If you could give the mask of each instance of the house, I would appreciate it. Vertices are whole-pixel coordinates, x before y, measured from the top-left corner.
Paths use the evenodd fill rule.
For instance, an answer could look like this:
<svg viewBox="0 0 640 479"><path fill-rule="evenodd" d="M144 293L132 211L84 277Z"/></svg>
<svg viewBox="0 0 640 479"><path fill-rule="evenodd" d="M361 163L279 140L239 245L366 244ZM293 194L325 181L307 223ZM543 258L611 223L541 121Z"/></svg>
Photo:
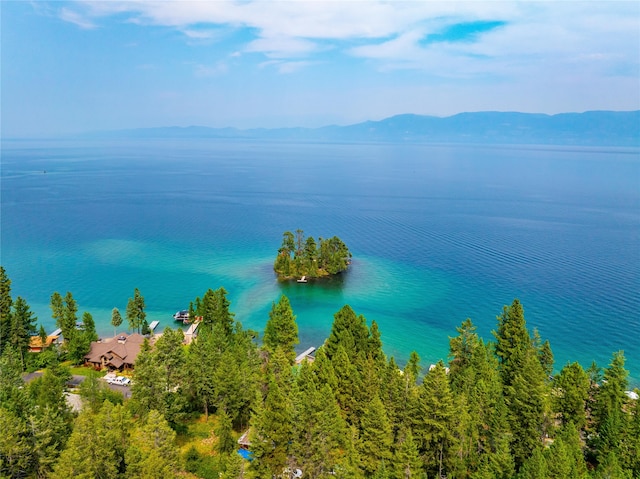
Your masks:
<svg viewBox="0 0 640 479"><path fill-rule="evenodd" d="M111 370L115 370L132 369L145 339L145 337L136 333L129 335L125 333L120 333L113 338L102 341L96 341L91 343L90 351L84 356L85 365L89 365L97 369L107 368Z"/></svg>
<svg viewBox="0 0 640 479"><path fill-rule="evenodd" d="M46 339L44 346L44 348L40 336L30 336L29 352L36 353L42 352L46 348L47 348L53 344L57 344L62 336L61 329L57 329L49 334Z"/></svg>

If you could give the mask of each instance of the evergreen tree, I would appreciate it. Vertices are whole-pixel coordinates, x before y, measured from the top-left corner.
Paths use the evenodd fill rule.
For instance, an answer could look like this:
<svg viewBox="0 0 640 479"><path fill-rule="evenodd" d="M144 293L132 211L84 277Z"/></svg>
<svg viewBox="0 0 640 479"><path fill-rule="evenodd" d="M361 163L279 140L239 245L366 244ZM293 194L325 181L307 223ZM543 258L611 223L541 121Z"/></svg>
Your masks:
<svg viewBox="0 0 640 479"><path fill-rule="evenodd" d="M419 453L410 428L405 427L400 431L395 446L395 450L393 459L394 471L394 479L407 479L418 478L421 470L420 463Z"/></svg>
<svg viewBox="0 0 640 479"><path fill-rule="evenodd" d="M48 336L45 329L43 325L41 324L38 331L38 337L39 337L42 348L42 352L44 352L47 346L47 340Z"/></svg>
<svg viewBox="0 0 640 479"><path fill-rule="evenodd" d="M175 441L175 432L171 429L161 413L152 409L141 426L134 428L125 454L126 466L126 477L137 479L160 479L180 477L180 460Z"/></svg>
<svg viewBox="0 0 640 479"><path fill-rule="evenodd" d="M84 334L89 342L98 341L98 336L96 330L95 323L92 316L89 312L84 312L83 315L82 320L84 328Z"/></svg>
<svg viewBox="0 0 640 479"><path fill-rule="evenodd" d="M564 425L572 423L579 429L586 427L586 404L589 393L589 379L586 373L582 368L579 363L575 362L565 366L554 380L555 394L555 410L559 412Z"/></svg>
<svg viewBox="0 0 640 479"><path fill-rule="evenodd" d="M504 386L505 402L509 410L509 418L510 428L513 433L511 448L516 467L520 467L529 456L538 448L542 446L542 439L548 426L549 393L546 384L546 375L540 360L538 351L535 347L526 327L523 307L516 298L510 307L503 307L503 314L498 318L498 330L494 334L497 340L495 348L500 364L500 372Z"/></svg>
<svg viewBox="0 0 640 479"><path fill-rule="evenodd" d="M189 346L187 359L188 381L192 396L201 407L205 414L205 417L208 418L210 407L214 405L216 391L214 381L215 373L217 366L217 359L213 345L213 333L206 329L202 329L197 337Z"/></svg>
<svg viewBox="0 0 640 479"><path fill-rule="evenodd" d="M283 392L281 386L274 376L270 375L266 396L263 405L257 409L253 419L251 438L251 448L254 458L251 465L259 477L270 477L274 475L279 476L288 464L290 448L290 441L293 435L292 426L293 409L290 400Z"/></svg>
<svg viewBox="0 0 640 479"><path fill-rule="evenodd" d="M114 338L117 334L117 328L122 324L123 320L123 319L120 312L119 312L118 308L113 308L112 312L111 321L112 326L113 324L114 330Z"/></svg>
<svg viewBox="0 0 640 479"><path fill-rule="evenodd" d="M277 304L273 303L265 329L263 341L267 349L273 352L279 345L289 358L291 364L293 364L295 359L295 345L299 343L297 322L288 298L283 294Z"/></svg>
<svg viewBox="0 0 640 479"><path fill-rule="evenodd" d="M29 441L28 429L25 421L17 415L0 406L0 426L3 432L0 436L0 477L15 478L20 478L25 476L30 469L31 455L31 445Z"/></svg>
<svg viewBox="0 0 640 479"><path fill-rule="evenodd" d="M410 375L412 377L408 381L415 383L418 379L420 375L421 369L419 364L420 362L420 358L417 352L413 351L410 353L410 357L405 367L404 372L406 375Z"/></svg>
<svg viewBox="0 0 640 479"><path fill-rule="evenodd" d="M390 424L382 401L376 396L368 403L364 409L360 427L361 431L359 444L360 448L361 463L365 474L372 475L382 467L385 463L389 463L392 457L392 448L393 438Z"/></svg>
<svg viewBox="0 0 640 479"><path fill-rule="evenodd" d="M11 295L11 282L3 266L0 266L0 355L3 352L8 342L8 338L10 323L10 318L12 303L13 303Z"/></svg>
<svg viewBox="0 0 640 479"><path fill-rule="evenodd" d="M426 470L429 475L443 476L448 453L454 439L453 430L456 419L456 413L453 395L452 395L443 363L439 361L436 365L425 377L420 393L419 415L416 419L414 430Z"/></svg>
<svg viewBox="0 0 640 479"><path fill-rule="evenodd" d="M129 419L121 406L114 406L106 401L97 415L88 410L81 412L76 421L70 438L55 467L51 477L55 479L66 479L74 477L81 479L117 479L124 470L124 457L128 442L128 425Z"/></svg>
<svg viewBox="0 0 640 479"><path fill-rule="evenodd" d="M521 468L518 479L548 479L550 478L548 470L547 463L542 450L539 448L534 450L531 456L526 459Z"/></svg>
<svg viewBox="0 0 640 479"><path fill-rule="evenodd" d="M78 309L77 304L71 292L67 292L64 298L57 292L54 292L51 297L50 307L52 311L52 317L56 320L56 324L61 330L65 342L71 341L76 332L76 326L77 318L76 314Z"/></svg>
<svg viewBox="0 0 640 479"><path fill-rule="evenodd" d="M145 306L145 302L138 288L134 288L134 298L129 298L126 309L126 315L129 325L129 329L136 330L139 334L146 317Z"/></svg>
<svg viewBox="0 0 640 479"><path fill-rule="evenodd" d="M218 441L216 444L216 452L219 454L227 454L233 452L236 447L236 443L233 437L232 432L233 432L231 419L227 413L222 409L219 413L218 418L218 424L215 431Z"/></svg>
<svg viewBox="0 0 640 479"><path fill-rule="evenodd" d="M58 328L63 328L64 318L64 304L62 296L58 292L54 292L50 299L50 308L52 312L52 317L55 321Z"/></svg>
<svg viewBox="0 0 640 479"><path fill-rule="evenodd" d="M153 409L158 410L164 410L164 404L163 398L167 387L163 380L164 376L161 367L155 359L148 339L145 339L136 360L136 365L133 374L133 380L131 388L132 396L133 410L143 416Z"/></svg>
<svg viewBox="0 0 640 479"><path fill-rule="evenodd" d="M333 392L328 384L321 384L316 379L311 366L305 362L301 366L297 379L297 385L294 403L294 438L292 442L292 451L295 463L303 466L305 474L309 477L329 477L343 456L343 451L348 435L348 431L342 418Z"/></svg>
<svg viewBox="0 0 640 479"><path fill-rule="evenodd" d="M501 375L505 386L511 386L514 380L514 376L521 368L528 353L531 348L531 339L528 333L524 317L524 310L518 299L515 298L511 306L504 306L502 315L498 317L498 330L493 333L497 340L495 347L496 353L499 359Z"/></svg>
<svg viewBox="0 0 640 479"><path fill-rule="evenodd" d="M208 290L203 297L201 306L203 319L200 328L213 331L225 341L231 337L234 325L233 313L230 312L230 302L226 296L229 293L222 287L217 290Z"/></svg>
<svg viewBox="0 0 640 479"><path fill-rule="evenodd" d="M504 393L507 406L509 410L509 418L510 428L513 434L511 446L514 459L517 466L521 465L535 450L542 447L542 440L545 434L546 417L548 410L548 393L545 384L545 374L533 349L530 349L523 361L521 369L515 372L511 384L505 387Z"/></svg>
<svg viewBox="0 0 640 479"><path fill-rule="evenodd" d="M475 354L480 344L476 329L471 320L468 318L456 329L459 335L449 339L450 376L449 374L452 390L470 396L476 384L476 376L477 372L474 362Z"/></svg>
<svg viewBox="0 0 640 479"><path fill-rule="evenodd" d="M615 452L614 456L617 464L618 459L617 455L626 419L626 414L623 408L626 401L625 391L628 386L628 371L624 368L625 360L623 351L615 352L609 367L605 369L602 383L598 389L594 414L596 431L594 442L597 449L597 461L602 462L611 452Z"/></svg>
<svg viewBox="0 0 640 479"><path fill-rule="evenodd" d="M9 341L18 352L19 352L23 369L25 366L25 357L30 345L30 337L36 330L35 322L37 321L30 309L26 301L22 298L18 296L14 304L14 310L10 317Z"/></svg>
<svg viewBox="0 0 640 479"><path fill-rule="evenodd" d="M364 316L357 316L353 309L349 305L345 305L335 314L331 332L325 343L325 351L330 360L337 351L339 345L342 345L346 352L350 362L354 362L358 354L366 353L368 347L369 333Z"/></svg>

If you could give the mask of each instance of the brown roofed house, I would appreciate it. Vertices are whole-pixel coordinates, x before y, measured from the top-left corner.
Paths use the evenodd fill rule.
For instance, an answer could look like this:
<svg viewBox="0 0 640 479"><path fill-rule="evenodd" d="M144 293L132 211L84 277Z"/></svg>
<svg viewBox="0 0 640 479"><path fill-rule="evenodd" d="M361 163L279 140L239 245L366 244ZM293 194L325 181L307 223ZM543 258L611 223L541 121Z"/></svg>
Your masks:
<svg viewBox="0 0 640 479"><path fill-rule="evenodd" d="M144 341L145 337L136 333L129 335L122 333L112 339L101 341L92 342L90 350L85 356L85 365L90 365L97 369L107 368L120 370L133 368L137 357Z"/></svg>
<svg viewBox="0 0 640 479"><path fill-rule="evenodd" d="M30 336L29 352L36 353L42 352L46 348L58 340L59 336L55 335L50 335L46 337L46 341L43 348L42 339L38 336Z"/></svg>

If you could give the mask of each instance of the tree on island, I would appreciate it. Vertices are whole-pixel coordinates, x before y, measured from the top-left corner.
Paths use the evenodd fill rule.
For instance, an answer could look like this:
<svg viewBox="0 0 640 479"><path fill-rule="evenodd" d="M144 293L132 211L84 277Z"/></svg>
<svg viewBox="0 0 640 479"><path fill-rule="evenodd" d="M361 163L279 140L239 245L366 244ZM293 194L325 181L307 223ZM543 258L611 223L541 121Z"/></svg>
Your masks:
<svg viewBox="0 0 640 479"><path fill-rule="evenodd" d="M312 278L323 277L337 274L347 269L352 255L343 241L336 236L328 239L319 238L317 243L313 237L305 237L303 230L297 229L295 235L289 231L283 232L283 240L274 264L274 270L281 279L305 276Z"/></svg>

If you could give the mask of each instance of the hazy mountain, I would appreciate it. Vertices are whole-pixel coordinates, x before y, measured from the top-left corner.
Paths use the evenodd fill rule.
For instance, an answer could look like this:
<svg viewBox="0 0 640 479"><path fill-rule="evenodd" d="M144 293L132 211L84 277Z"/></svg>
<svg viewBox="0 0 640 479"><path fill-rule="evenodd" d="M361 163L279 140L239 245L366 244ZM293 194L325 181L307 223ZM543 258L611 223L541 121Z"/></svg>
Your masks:
<svg viewBox="0 0 640 479"><path fill-rule="evenodd" d="M371 121L345 126L328 126L320 128L238 129L234 128L211 128L199 126L150 128L97 132L82 136L94 138L229 138L357 142L372 142L484 143L640 146L640 111L593 111L582 113L566 113L553 115L510 112L485 112L463 113L448 117L425 116L410 114L398 115L378 121Z"/></svg>

